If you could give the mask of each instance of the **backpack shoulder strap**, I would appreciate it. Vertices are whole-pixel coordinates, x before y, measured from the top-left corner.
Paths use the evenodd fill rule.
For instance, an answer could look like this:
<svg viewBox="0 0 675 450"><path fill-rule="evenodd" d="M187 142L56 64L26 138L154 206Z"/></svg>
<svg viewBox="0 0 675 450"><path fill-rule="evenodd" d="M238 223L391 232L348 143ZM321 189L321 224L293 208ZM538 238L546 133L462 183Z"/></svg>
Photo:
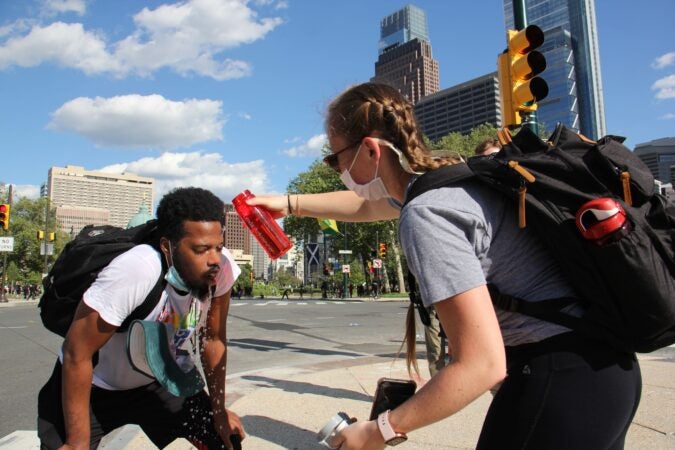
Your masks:
<svg viewBox="0 0 675 450"><path fill-rule="evenodd" d="M474 173L466 163L461 163L443 166L437 169L427 172L418 178L412 185L407 195L404 206L418 196L430 190L452 185L460 181L474 177Z"/></svg>
<svg viewBox="0 0 675 450"><path fill-rule="evenodd" d="M162 258L162 263L160 275L157 281L152 289L141 304L133 310L131 314L125 319L118 329L118 331L124 331L128 329L132 321L139 319L141 320L148 316L156 306L160 300L164 289L166 285L165 275L167 270L165 261Z"/></svg>

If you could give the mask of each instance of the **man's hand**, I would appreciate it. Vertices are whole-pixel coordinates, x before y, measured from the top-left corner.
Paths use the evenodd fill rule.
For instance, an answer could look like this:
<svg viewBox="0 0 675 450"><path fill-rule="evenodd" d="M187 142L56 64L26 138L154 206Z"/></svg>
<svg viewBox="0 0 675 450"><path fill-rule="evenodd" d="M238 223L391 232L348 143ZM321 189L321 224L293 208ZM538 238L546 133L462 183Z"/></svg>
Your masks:
<svg viewBox="0 0 675 450"><path fill-rule="evenodd" d="M233 449L232 443L229 437L234 434L239 436L242 441L245 437L244 428L238 415L231 411L226 409L224 413L214 414L214 425L216 430L228 449Z"/></svg>

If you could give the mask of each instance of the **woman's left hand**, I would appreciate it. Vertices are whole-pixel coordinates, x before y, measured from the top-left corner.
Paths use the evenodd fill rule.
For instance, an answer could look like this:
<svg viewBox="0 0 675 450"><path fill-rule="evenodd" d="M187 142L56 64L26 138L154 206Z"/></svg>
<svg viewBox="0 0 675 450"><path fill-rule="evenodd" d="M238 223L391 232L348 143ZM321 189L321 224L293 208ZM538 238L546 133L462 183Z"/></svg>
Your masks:
<svg viewBox="0 0 675 450"><path fill-rule="evenodd" d="M384 441L375 421L367 421L363 422L356 422L350 425L339 432L336 437L336 441L341 442L341 446L337 447L341 450L383 450L385 447Z"/></svg>

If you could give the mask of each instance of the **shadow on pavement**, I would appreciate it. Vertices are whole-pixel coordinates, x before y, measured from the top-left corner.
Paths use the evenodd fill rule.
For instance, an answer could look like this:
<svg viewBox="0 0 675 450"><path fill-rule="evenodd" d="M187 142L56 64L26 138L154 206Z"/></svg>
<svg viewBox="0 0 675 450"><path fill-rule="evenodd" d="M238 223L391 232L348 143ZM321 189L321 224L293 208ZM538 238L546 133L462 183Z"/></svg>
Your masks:
<svg viewBox="0 0 675 450"><path fill-rule="evenodd" d="M263 416L255 415L249 415L241 418L245 428L250 435L277 445L286 449L319 449L323 447L318 444L317 437L317 432L308 430L280 421ZM242 443L242 447L246 448L246 439ZM288 414L292 414L291 410Z"/></svg>
<svg viewBox="0 0 675 450"><path fill-rule="evenodd" d="M280 389L287 392L303 394L310 394L321 395L329 398L348 399L360 401L371 402L372 400L371 396L363 393L350 390L342 389L302 382L298 382L252 375L245 375L240 378L256 382L257 386L266 388L273 387Z"/></svg>
<svg viewBox="0 0 675 450"><path fill-rule="evenodd" d="M287 342L266 340L246 338L244 339L232 339L228 340L228 346L233 347L237 347L248 350L263 351L270 351L284 349L300 353L320 355L333 355L349 357L355 357L362 356L364 353L348 352L325 349L316 349L294 346L296 345Z"/></svg>

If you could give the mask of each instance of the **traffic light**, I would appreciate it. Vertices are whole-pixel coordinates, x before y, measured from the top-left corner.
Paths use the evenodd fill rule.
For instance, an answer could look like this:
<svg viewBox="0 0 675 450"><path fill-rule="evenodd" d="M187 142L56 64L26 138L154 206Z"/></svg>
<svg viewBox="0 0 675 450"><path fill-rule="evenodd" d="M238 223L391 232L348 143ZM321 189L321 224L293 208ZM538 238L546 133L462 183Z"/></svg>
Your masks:
<svg viewBox="0 0 675 450"><path fill-rule="evenodd" d="M0 226L3 230L7 231L9 229L10 211L10 205L8 204L0 204Z"/></svg>
<svg viewBox="0 0 675 450"><path fill-rule="evenodd" d="M385 258L386 256L386 244L384 243L379 243L379 254L380 258Z"/></svg>
<svg viewBox="0 0 675 450"><path fill-rule="evenodd" d="M546 60L543 54L535 49L540 47L544 41L544 33L537 25L531 25L520 31L507 30L508 49L498 57L498 67L501 97L502 122L504 126L521 124L520 113L529 113L537 110L536 103L548 96L548 86L544 79L537 76L546 69Z"/></svg>
<svg viewBox="0 0 675 450"><path fill-rule="evenodd" d="M323 269L323 274L325 275L329 275L329 268L328 264L324 264Z"/></svg>
<svg viewBox="0 0 675 450"><path fill-rule="evenodd" d="M55 239L55 234L54 232L50 232L48 235L49 241L54 241Z"/></svg>
<svg viewBox="0 0 675 450"><path fill-rule="evenodd" d="M253 272L251 272L253 271L249 272L249 281L252 282L253 282Z"/></svg>
<svg viewBox="0 0 675 450"><path fill-rule="evenodd" d="M38 230L37 233L37 239L40 241L44 239L44 231L42 230Z"/></svg>

